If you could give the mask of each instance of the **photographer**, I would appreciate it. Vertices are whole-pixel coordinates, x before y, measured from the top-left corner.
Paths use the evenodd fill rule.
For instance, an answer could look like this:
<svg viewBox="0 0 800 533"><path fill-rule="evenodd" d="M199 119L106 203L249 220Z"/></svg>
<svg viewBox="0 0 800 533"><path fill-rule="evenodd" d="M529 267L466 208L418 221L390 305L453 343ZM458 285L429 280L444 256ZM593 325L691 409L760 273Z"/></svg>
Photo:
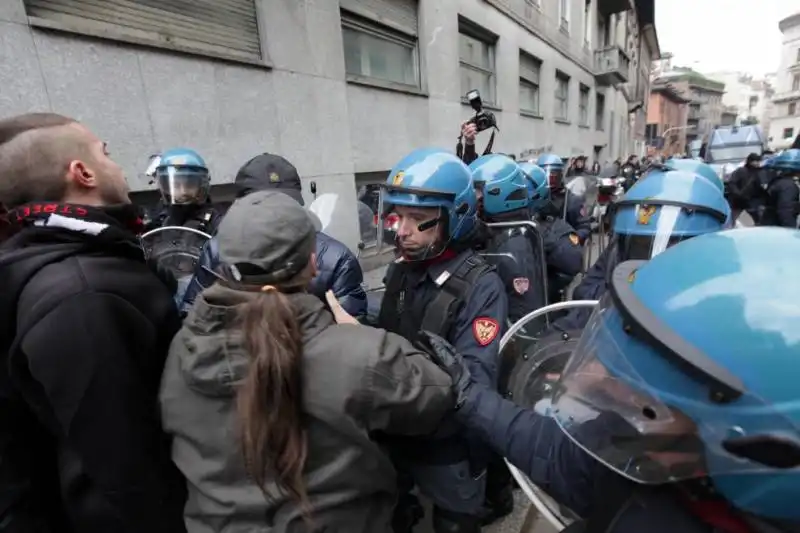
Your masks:
<svg viewBox="0 0 800 533"><path fill-rule="evenodd" d="M465 121L461 126L461 135L463 139L464 149L462 157L463 162L468 165L478 158L478 155L475 146L475 140L477 136L477 127L475 123L471 121Z"/></svg>
<svg viewBox="0 0 800 533"><path fill-rule="evenodd" d="M475 112L475 115L461 125L461 130L456 147L456 154L467 166L479 157L475 147L475 141L477 134L488 129L493 130L483 155L491 154L495 136L495 131L499 131L494 114L483 109L482 101L479 91L475 90L471 90L466 95L467 100Z"/></svg>

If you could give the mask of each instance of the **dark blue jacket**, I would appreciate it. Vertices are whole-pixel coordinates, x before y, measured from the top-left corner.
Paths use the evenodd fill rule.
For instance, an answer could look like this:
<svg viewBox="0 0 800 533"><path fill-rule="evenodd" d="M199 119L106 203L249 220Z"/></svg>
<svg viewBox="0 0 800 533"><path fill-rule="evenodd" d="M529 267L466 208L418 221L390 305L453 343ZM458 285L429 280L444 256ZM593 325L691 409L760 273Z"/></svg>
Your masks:
<svg viewBox="0 0 800 533"><path fill-rule="evenodd" d="M572 300L600 300L606 292L611 273L618 263L618 256L616 242L613 242L604 250L573 291ZM562 331L581 330L586 326L592 313L593 308L572 308L566 316L559 318L552 324L552 328Z"/></svg>
<svg viewBox="0 0 800 533"><path fill-rule="evenodd" d="M602 506L609 504L608 493L611 486L626 498L623 504L613 503L619 510L606 531L610 533L675 533L711 533L713 529L691 514L681 502L672 486L649 487L637 485L619 476L586 453L563 432L554 419L520 407L480 384L474 384L469 390L466 401L456 413L459 422L472 434L481 438L494 450L527 475L533 483L579 516L590 519L596 513L603 514ZM606 422L602 416L582 427L590 439L607 439Z"/></svg>
<svg viewBox="0 0 800 533"><path fill-rule="evenodd" d="M363 273L356 257L343 243L321 232L317 232L316 259L318 274L312 281L309 291L323 299L326 290L332 290L343 308L354 317L361 318L366 315L367 300L363 285ZM211 239L204 248L193 276L182 298L181 312L187 312L200 292L212 284L217 277L212 273L219 263L216 239Z"/></svg>

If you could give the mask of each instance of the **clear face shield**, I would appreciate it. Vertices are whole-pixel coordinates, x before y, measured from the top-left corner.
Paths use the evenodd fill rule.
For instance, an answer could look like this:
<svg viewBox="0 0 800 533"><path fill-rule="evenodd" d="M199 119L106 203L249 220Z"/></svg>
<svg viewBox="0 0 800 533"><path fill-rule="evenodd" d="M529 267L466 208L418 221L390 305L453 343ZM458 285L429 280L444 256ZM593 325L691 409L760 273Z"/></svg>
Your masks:
<svg viewBox="0 0 800 533"><path fill-rule="evenodd" d="M455 199L453 194L415 188L403 188L384 184L380 189L377 214L377 243L379 252L386 246L394 245L399 255L408 261L423 261L437 257L446 249L450 242L448 229L450 216L447 207L425 205L427 200L434 199L451 202Z"/></svg>
<svg viewBox="0 0 800 533"><path fill-rule="evenodd" d="M635 482L647 484L660 484L705 477L712 471L715 476L740 475L776 471L767 465L735 455L733 443L745 435L738 425L744 422L747 428L761 428L766 433L776 435L797 435L798 427L766 401L750 393L722 367L678 337L663 323L636 323L623 318L611 290L599 303L578 344L561 374L553 396L551 414L565 433L578 445L608 468ZM650 338L671 339L672 344L659 346L649 360L649 381L636 370L642 346L652 346ZM615 272L615 285L627 284L634 271ZM727 400L713 401L723 391ZM683 410L693 413L691 419Z"/></svg>
<svg viewBox="0 0 800 533"><path fill-rule="evenodd" d="M210 184L210 175L206 169L194 167L168 166L156 168L155 175L164 201L169 205L180 205L199 204L206 200Z"/></svg>
<svg viewBox="0 0 800 533"><path fill-rule="evenodd" d="M620 261L633 260L649 260L674 245L697 234L697 227L692 222L691 217L683 216L684 208L672 205L651 205L639 204L634 207L637 227L643 228L648 225L647 232L643 231L639 234L616 234L618 252Z"/></svg>
<svg viewBox="0 0 800 533"><path fill-rule="evenodd" d="M563 169L556 166L548 165L543 168L547 174L548 178L548 183L551 191L559 191L563 189Z"/></svg>

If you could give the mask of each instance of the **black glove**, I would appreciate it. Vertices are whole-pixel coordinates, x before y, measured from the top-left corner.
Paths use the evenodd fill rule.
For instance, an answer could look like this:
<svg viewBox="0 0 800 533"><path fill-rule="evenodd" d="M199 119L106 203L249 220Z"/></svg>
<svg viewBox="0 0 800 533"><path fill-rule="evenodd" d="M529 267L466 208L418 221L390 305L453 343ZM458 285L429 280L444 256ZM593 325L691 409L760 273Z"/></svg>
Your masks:
<svg viewBox="0 0 800 533"><path fill-rule="evenodd" d="M456 399L454 409L459 410L467 400L467 393L473 382L468 368L462 357L451 344L441 337L428 331L421 331L418 338L420 346L430 357L432 361L449 375L452 381L452 389Z"/></svg>

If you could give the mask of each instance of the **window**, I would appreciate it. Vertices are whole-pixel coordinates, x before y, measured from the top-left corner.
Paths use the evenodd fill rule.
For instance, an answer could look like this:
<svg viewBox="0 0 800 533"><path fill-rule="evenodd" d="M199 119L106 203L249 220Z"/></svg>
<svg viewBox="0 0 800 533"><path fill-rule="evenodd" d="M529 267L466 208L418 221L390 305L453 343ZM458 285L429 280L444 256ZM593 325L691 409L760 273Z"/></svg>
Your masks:
<svg viewBox="0 0 800 533"><path fill-rule="evenodd" d="M759 101L759 100L758 96L751 96L750 95L748 104L749 106L750 111L751 110L756 106L758 105Z"/></svg>
<svg viewBox="0 0 800 533"><path fill-rule="evenodd" d="M795 75L793 76L792 85L792 91L795 91L800 90L800 75Z"/></svg>
<svg viewBox="0 0 800 533"><path fill-rule="evenodd" d="M479 90L484 103L495 103L495 47L496 37L464 19L459 20L459 51L460 79L462 95L466 95L468 91L475 89Z"/></svg>
<svg viewBox="0 0 800 533"><path fill-rule="evenodd" d="M605 95L596 92L595 125L595 129L601 131L605 130L604 129L605 103Z"/></svg>
<svg viewBox="0 0 800 533"><path fill-rule="evenodd" d="M568 120L569 116L569 76L559 71L556 71L555 105L555 119Z"/></svg>
<svg viewBox="0 0 800 533"><path fill-rule="evenodd" d="M796 113L796 103L793 102L788 104L788 115L795 115Z"/></svg>
<svg viewBox="0 0 800 533"><path fill-rule="evenodd" d="M531 112L539 116L540 112L539 99L541 61L533 56L520 50L519 59L519 110Z"/></svg>
<svg viewBox="0 0 800 533"><path fill-rule="evenodd" d="M408 28L409 33L399 31L348 11L342 10L341 15L346 73L350 80L377 82L381 85L387 84L396 84L400 86L417 89L421 87L417 45L416 28ZM416 25L416 19L412 22Z"/></svg>
<svg viewBox="0 0 800 533"><path fill-rule="evenodd" d="M582 84L580 85L579 112L579 125L584 126L589 126L589 110L590 88Z"/></svg>
<svg viewBox="0 0 800 533"><path fill-rule="evenodd" d="M784 128L782 134L782 138L785 139L789 139L793 137L794 136L794 132L793 128Z"/></svg>
<svg viewBox="0 0 800 533"><path fill-rule="evenodd" d="M800 48L797 49L796 59L796 63L800 63Z"/></svg>
<svg viewBox="0 0 800 533"><path fill-rule="evenodd" d="M559 0L559 11L560 25L560 29L564 31L569 31L569 26L570 19L569 6L570 0Z"/></svg>
<svg viewBox="0 0 800 533"><path fill-rule="evenodd" d="M255 63L263 63L255 0L195 0L191 2L169 2L154 0L139 0L135 2L124 0L107 0L100 2L93 0L23 0L31 25L63 30L96 37L175 50L202 55Z"/></svg>

